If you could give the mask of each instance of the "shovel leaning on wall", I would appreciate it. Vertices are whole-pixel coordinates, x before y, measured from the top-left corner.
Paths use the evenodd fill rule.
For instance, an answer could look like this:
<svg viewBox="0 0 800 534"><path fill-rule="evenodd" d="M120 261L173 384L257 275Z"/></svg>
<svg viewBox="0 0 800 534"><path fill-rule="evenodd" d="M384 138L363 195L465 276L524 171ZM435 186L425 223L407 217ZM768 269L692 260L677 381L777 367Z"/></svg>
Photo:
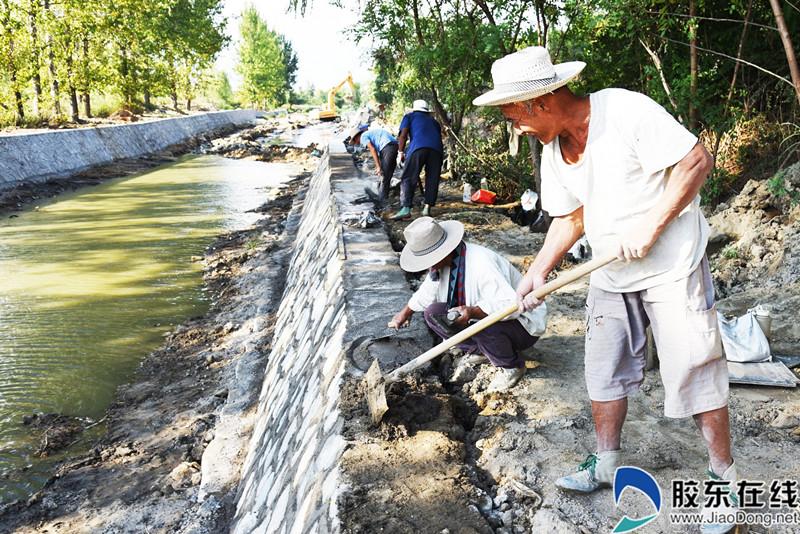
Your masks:
<svg viewBox="0 0 800 534"><path fill-rule="evenodd" d="M490 326L504 319L518 310L517 303L503 310L498 311L484 318L425 352L409 362L384 376L381 371L378 360L374 360L365 376L367 401L373 423L377 425L388 410L388 406L386 398L386 386L397 381L405 375L422 366L446 351ZM608 256L601 258L597 258L564 273L555 279L534 290L532 293L537 299L541 299L560 288L616 260L617 256Z"/></svg>

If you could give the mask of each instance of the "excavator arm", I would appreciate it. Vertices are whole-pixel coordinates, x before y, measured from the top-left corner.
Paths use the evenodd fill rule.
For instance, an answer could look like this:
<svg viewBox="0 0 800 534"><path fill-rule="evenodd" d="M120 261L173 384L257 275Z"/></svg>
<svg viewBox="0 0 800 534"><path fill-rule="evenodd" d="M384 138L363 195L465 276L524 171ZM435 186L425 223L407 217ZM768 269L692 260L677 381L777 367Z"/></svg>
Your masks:
<svg viewBox="0 0 800 534"><path fill-rule="evenodd" d="M348 83L354 95L355 94L356 88L350 73L348 73L347 77L328 92L328 105L327 109L320 112L320 120L335 120L339 116L336 110L335 101L335 97L339 90L343 87L345 83Z"/></svg>

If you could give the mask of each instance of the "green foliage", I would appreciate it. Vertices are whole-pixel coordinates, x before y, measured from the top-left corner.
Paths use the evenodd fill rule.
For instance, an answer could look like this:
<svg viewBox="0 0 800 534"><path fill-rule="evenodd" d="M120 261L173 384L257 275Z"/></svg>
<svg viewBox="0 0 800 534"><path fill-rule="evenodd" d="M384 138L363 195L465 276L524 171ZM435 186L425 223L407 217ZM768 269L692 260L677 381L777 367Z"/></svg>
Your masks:
<svg viewBox="0 0 800 534"><path fill-rule="evenodd" d="M781 199L787 199L792 206L800 204L800 190L792 188L788 183L787 176L787 170L782 169L767 181L767 187L772 195Z"/></svg>
<svg viewBox="0 0 800 534"><path fill-rule="evenodd" d="M284 92L285 90L284 102L292 102L292 93L296 80L298 65L298 57L292 46L291 42L286 39L283 35L279 35L279 41L281 42L284 66Z"/></svg>
<svg viewBox="0 0 800 534"><path fill-rule="evenodd" d="M11 122L19 100L23 115L47 116L56 123L67 117L71 120L84 113L84 106L78 108L79 100L88 95L92 104L105 94L112 94L118 103L132 109L141 107L143 100L170 95L175 103L180 96L189 102L196 94L204 72L227 41L221 0L0 0L0 51L0 102L0 123Z"/></svg>
<svg viewBox="0 0 800 534"><path fill-rule="evenodd" d="M491 110L481 117L467 121L459 134L458 150L454 151L452 164L459 169L461 179L470 183L476 188L483 177L487 178L491 190L497 193L501 199L512 199L521 191L532 187L532 166L527 141L521 138L519 153L514 158L510 155L508 146L509 138L505 128L505 122L496 110Z"/></svg>
<svg viewBox="0 0 800 534"><path fill-rule="evenodd" d="M505 54L527 45L546 44L556 62L579 60L588 63L584 75L571 85L578 94L619 86L648 94L698 134L706 132L706 139L726 139L717 160L723 165L709 180L702 194L705 201L715 201L732 192L755 167L757 176L770 176L781 162L774 127L749 127L750 120L775 125L798 116L796 97L789 83L788 65L769 3L744 0L696 0L696 19L689 19L688 3L677 0L578 0L548 1L486 0L465 3L457 0L441 0L434 3L415 0L368 0L360 2L360 20L352 30L355 37L373 41L374 96L396 118L415 97L431 100L441 122L455 133L460 132L463 124L478 116L470 101L491 83L490 64ZM503 132L487 131L480 135L462 132L470 152L448 139L455 172L492 174L490 168L501 164L480 165L476 162L498 159ZM784 14L791 35L800 35L800 12L788 9ZM690 41L696 36L698 67L695 74L690 67ZM800 146L800 134L783 143L795 157ZM524 175L523 159L517 157L511 176ZM690 107L695 109L697 124L688 125ZM740 42L742 62L737 65ZM295 2L301 9L306 2ZM499 123L488 128L503 128Z"/></svg>
<svg viewBox="0 0 800 534"><path fill-rule="evenodd" d="M320 105L327 101L327 94L317 90L312 84L296 92L292 92L292 98L291 103L301 105Z"/></svg>
<svg viewBox="0 0 800 534"><path fill-rule="evenodd" d="M722 252L722 256L726 259L735 259L739 257L739 253L738 248L734 245L729 245L724 248Z"/></svg>
<svg viewBox="0 0 800 534"><path fill-rule="evenodd" d="M271 30L260 16L255 7L251 6L242 11L241 39L237 69L243 78L240 90L242 100L252 106L274 107L289 101L291 88L295 79L297 67L297 57L288 41L282 36Z"/></svg>
<svg viewBox="0 0 800 534"><path fill-rule="evenodd" d="M785 136L781 141L780 145L782 152L781 156L782 158L781 165L785 165L789 161L793 159L796 161L800 161L800 124L790 123L785 123L782 125L787 131Z"/></svg>
<svg viewBox="0 0 800 534"><path fill-rule="evenodd" d="M733 185L736 177L732 175L723 168L718 168L713 171L704 184L700 192L702 204L715 204L733 189Z"/></svg>
<svg viewBox="0 0 800 534"><path fill-rule="evenodd" d="M212 99L217 107L220 109L234 109L239 107L238 101L236 100L227 75L225 72L217 72L210 85Z"/></svg>

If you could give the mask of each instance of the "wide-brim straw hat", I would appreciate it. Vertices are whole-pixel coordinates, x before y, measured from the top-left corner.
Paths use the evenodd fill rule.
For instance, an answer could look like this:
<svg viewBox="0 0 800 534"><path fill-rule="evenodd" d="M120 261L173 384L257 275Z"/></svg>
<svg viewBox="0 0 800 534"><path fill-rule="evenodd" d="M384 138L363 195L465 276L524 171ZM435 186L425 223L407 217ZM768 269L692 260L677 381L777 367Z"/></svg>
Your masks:
<svg viewBox="0 0 800 534"><path fill-rule="evenodd" d="M412 107L412 111L420 111L430 113L430 110L428 104L425 100L420 99L413 101Z"/></svg>
<svg viewBox="0 0 800 534"><path fill-rule="evenodd" d="M438 222L430 217L420 217L407 226L404 232L406 244L402 251L400 258L400 265L403 270L410 272L418 272L428 269L443 260L459 245L463 238L464 230L463 224L457 221L446 221Z"/></svg>
<svg viewBox="0 0 800 534"><path fill-rule="evenodd" d="M358 135L362 133L368 129L368 125L358 125L354 127L349 131L349 139L353 139Z"/></svg>
<svg viewBox="0 0 800 534"><path fill-rule="evenodd" d="M579 75L586 66L585 62L575 61L553 65L548 51L544 47L534 46L510 54L494 62L491 69L493 84L493 89L479 96L472 101L475 106L494 106L533 99L562 87Z"/></svg>

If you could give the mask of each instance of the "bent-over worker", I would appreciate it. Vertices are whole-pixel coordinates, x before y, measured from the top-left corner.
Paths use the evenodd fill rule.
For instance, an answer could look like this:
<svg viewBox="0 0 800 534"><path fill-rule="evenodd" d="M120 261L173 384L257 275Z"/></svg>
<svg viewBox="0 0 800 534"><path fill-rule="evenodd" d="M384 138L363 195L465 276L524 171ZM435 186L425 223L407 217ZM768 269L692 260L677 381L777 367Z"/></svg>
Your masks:
<svg viewBox="0 0 800 534"><path fill-rule="evenodd" d="M392 177L396 168L398 156L398 141L390 132L378 127L369 128L365 125L361 125L352 129L350 133L350 145L359 145L368 149L373 159L375 166L375 174L381 177L377 194L369 188L364 188L368 195L382 207L388 197Z"/></svg>
<svg viewBox="0 0 800 534"><path fill-rule="evenodd" d="M515 288L523 276L504 258L488 248L463 241L464 227L459 221L438 221L428 217L422 217L410 223L403 233L407 242L401 254L400 264L403 269L410 272L429 271L426 278L401 311L396 314L388 325L397 329L408 324L414 312L423 312L427 325L443 339L451 337L453 333L444 327L440 318L452 310L458 312L454 325L455 329L463 329L471 322L513 305L516 299ZM520 352L533 346L544 332L546 324L546 308L542 306L534 310L514 314L482 331L457 346L466 352L484 354L499 371L489 386L489 391L503 391L514 386L525 373L525 363Z"/></svg>

